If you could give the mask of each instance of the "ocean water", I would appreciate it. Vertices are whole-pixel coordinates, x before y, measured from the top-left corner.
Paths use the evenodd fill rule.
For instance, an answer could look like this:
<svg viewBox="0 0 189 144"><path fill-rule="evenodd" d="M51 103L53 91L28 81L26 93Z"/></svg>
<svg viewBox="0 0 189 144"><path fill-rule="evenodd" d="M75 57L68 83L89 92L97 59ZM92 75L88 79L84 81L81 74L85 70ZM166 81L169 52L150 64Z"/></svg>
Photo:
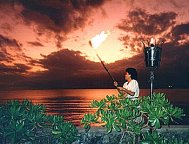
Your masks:
<svg viewBox="0 0 189 144"><path fill-rule="evenodd" d="M89 113L94 111L94 109L90 108L89 105L92 101L93 100L99 100L106 97L106 95L113 95L111 94L117 95L118 93L116 89L62 89L58 90L27 90L5 91L0 91L0 104L5 103L9 100L22 100L27 99L31 101L35 104L44 104L46 105L47 113L49 114L60 115L64 116L64 119L73 123L77 126L81 126L80 122L85 113ZM156 92L160 92L165 93L168 99L175 105L184 109L184 111L188 116L189 106L189 89L157 89L153 91ZM140 96L150 95L150 89L141 89L140 92ZM187 117L179 124L189 124L189 118Z"/></svg>

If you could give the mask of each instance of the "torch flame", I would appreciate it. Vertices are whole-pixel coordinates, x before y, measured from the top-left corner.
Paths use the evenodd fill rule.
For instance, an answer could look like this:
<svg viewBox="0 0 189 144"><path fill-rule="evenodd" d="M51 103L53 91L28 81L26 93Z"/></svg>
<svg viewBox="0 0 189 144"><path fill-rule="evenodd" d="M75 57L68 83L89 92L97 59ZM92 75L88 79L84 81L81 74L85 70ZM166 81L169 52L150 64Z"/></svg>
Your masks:
<svg viewBox="0 0 189 144"><path fill-rule="evenodd" d="M151 37L150 44L155 44L155 40L156 39L152 38Z"/></svg>
<svg viewBox="0 0 189 144"><path fill-rule="evenodd" d="M92 47L96 49L97 48L98 48L105 39L110 35L110 31L103 31L99 34L98 34L89 41L89 43Z"/></svg>

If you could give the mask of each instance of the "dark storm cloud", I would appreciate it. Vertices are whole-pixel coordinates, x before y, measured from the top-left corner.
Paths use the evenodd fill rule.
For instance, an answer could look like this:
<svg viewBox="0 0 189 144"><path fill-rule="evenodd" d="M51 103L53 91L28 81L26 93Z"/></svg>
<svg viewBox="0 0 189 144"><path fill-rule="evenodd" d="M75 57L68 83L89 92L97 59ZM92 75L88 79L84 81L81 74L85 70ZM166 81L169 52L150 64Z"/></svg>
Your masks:
<svg viewBox="0 0 189 144"><path fill-rule="evenodd" d="M162 58L162 62L164 66L168 67L173 71L189 69L189 63L187 62L189 59L189 53L188 44L181 45L177 45L173 42L174 43L166 43L163 48Z"/></svg>
<svg viewBox="0 0 189 144"><path fill-rule="evenodd" d="M45 46L41 43L36 41L32 42L28 42L29 45L34 46Z"/></svg>
<svg viewBox="0 0 189 144"><path fill-rule="evenodd" d="M184 23L186 24L181 24L174 27L172 31L172 35L174 40L176 41L184 39L182 37L182 35L189 35L189 23ZM189 41L188 42L189 44Z"/></svg>
<svg viewBox="0 0 189 144"><path fill-rule="evenodd" d="M55 52L51 53L50 55L44 56L42 57L44 57L40 62L40 64L48 71L40 72L36 73L34 77L32 77L32 82L29 83L34 85L34 87L47 88L90 88L101 87L104 85L105 87L112 86L112 82L107 73L99 62L94 62L86 59L86 57L81 53L82 52L65 49Z"/></svg>
<svg viewBox="0 0 189 144"><path fill-rule="evenodd" d="M0 47L8 46L12 46L17 48L20 49L20 44L14 39L9 38L4 36L0 34Z"/></svg>
<svg viewBox="0 0 189 144"><path fill-rule="evenodd" d="M39 28L47 29L51 30L55 32L60 32L62 31L66 33L69 32L74 29L80 28L84 26L87 19L90 14L91 10L91 8L101 6L104 2L104 0L67 0L63 1L59 0L48 1L36 0L27 0L29 1L23 0L19 0L19 2L23 5L24 9L21 13L22 15L28 23L33 22L38 23L41 27Z"/></svg>
<svg viewBox="0 0 189 144"><path fill-rule="evenodd" d="M6 49L2 49L1 47L0 54L0 61L6 61L10 62L10 60L14 60L9 56L8 55L6 52Z"/></svg>
<svg viewBox="0 0 189 144"><path fill-rule="evenodd" d="M128 19L126 19L122 20L122 23L117 27L127 32L128 31L130 31L135 32L139 34L152 35L156 35L161 33L165 31L171 26L174 24L175 24L175 19L177 15L176 13L172 12L164 12L156 14L150 14L145 11L145 10L140 9L136 9L128 13Z"/></svg>
<svg viewBox="0 0 189 144"><path fill-rule="evenodd" d="M74 8L78 9L82 9L86 6L94 7L98 7L102 5L105 1L106 0L71 0L71 2Z"/></svg>
<svg viewBox="0 0 189 144"><path fill-rule="evenodd" d="M28 60L28 64L15 63L10 66L6 65L2 63L0 63L0 80L1 78L0 85L0 89L4 89L8 90L13 89L19 89L19 88L23 89L27 88L25 89L31 88L36 86L32 85L38 81L35 79L34 78L27 75L24 75L28 73L28 70L32 69L33 66L38 65L39 65L39 62L34 60L32 61L33 60L29 61ZM34 82L35 80L37 81L35 82Z"/></svg>
<svg viewBox="0 0 189 144"><path fill-rule="evenodd" d="M22 0L10 1L2 0L4 1L0 1L0 7L4 9L9 9L8 12L16 13L14 18L19 19L21 18L26 25L31 25L35 26L33 28L34 32L40 36L45 35L49 38L52 32L56 43L57 48L62 48L62 42L67 39L66 38L66 34L67 34L75 30L82 28L86 25L89 24L89 18L92 13L94 9L99 8L105 3L105 0L62 0L53 0L49 1L37 0ZM3 27L5 27L5 25L8 31L8 25L4 24ZM10 26L9 29L11 28Z"/></svg>
<svg viewBox="0 0 189 144"><path fill-rule="evenodd" d="M7 66L3 64L0 64L0 72L3 73L1 72L12 73L23 73L30 69L30 67L23 64L15 64L15 66Z"/></svg>
<svg viewBox="0 0 189 144"><path fill-rule="evenodd" d="M17 89L19 85L18 84L23 82L24 80L25 82L25 78L21 75L17 73L13 72L11 73L7 73L5 74L0 72L0 80L1 78L0 85L0 91L1 89L5 90L3 89L7 90L11 90L9 89L16 87Z"/></svg>
<svg viewBox="0 0 189 144"><path fill-rule="evenodd" d="M42 65L43 63L44 68L48 69L50 71L58 69L57 70L67 71L67 70L72 73L73 72L78 73L76 72L83 71L92 70L96 70L96 68L100 68L99 67L98 63L93 62L88 60L83 56L81 56L82 53L78 51L74 51L66 49L62 50L59 51L55 52L54 52L47 56L44 56L44 59L41 60Z"/></svg>
<svg viewBox="0 0 189 144"><path fill-rule="evenodd" d="M47 35L49 38L49 32L55 33L55 38L57 43L57 47L60 48L62 47L61 42L66 39L66 34L83 27L87 24L88 24L88 19L91 14L92 13L94 8L97 8L104 4L105 0L62 0L53 0L49 1L37 0L17 0L15 1L2 1L1 3L2 7L7 7L10 9L15 9L13 10L18 11L16 7L21 6L18 13L17 17L21 17L23 21L26 25L31 25L35 24L34 31L34 32L40 36L41 35Z"/></svg>
<svg viewBox="0 0 189 144"><path fill-rule="evenodd" d="M12 39L4 36L0 34L0 59L1 61L5 60L5 61L9 62L13 60L14 59L10 57L12 56L8 53L7 47L12 47L16 50L14 51L18 50L19 51L21 50L20 45L15 39Z"/></svg>
<svg viewBox="0 0 189 144"><path fill-rule="evenodd" d="M33 65L39 65L39 62L33 60L29 57L24 54L21 47L22 47L22 43L21 45L17 40L4 36L0 34L0 61L8 63L7 62L11 64L11 67L10 65L6 65L2 63L1 62L0 68L0 72L11 73L24 73L30 69L31 69ZM22 60L23 60L28 64L22 64L17 62L17 59ZM34 44L33 42L32 44Z"/></svg>
<svg viewBox="0 0 189 144"><path fill-rule="evenodd" d="M70 76L73 80L74 78L79 76L79 74L82 74L82 69L84 73L88 69L83 69L83 64L84 66L87 62L84 57L80 56L81 53L77 51L71 51L66 49L56 52L49 54L51 55L45 56L44 55L44 59L41 60L41 63L44 67L45 68L49 70L43 75L48 75L47 77L50 79L60 79L64 80L66 78L70 78ZM87 64L86 65L87 67Z"/></svg>
<svg viewBox="0 0 189 144"><path fill-rule="evenodd" d="M134 38L127 35L120 37L121 42L122 41L126 48L130 48L133 50L131 51L141 52L139 51L142 50L137 47L141 47L141 41L145 40L143 39L148 39L153 36L160 34L161 34L174 26L177 14L173 12L164 12L152 14L146 12L145 10L139 8L129 12L127 18L122 20L122 21L117 27L122 30L126 32L132 32L136 35L135 36Z"/></svg>

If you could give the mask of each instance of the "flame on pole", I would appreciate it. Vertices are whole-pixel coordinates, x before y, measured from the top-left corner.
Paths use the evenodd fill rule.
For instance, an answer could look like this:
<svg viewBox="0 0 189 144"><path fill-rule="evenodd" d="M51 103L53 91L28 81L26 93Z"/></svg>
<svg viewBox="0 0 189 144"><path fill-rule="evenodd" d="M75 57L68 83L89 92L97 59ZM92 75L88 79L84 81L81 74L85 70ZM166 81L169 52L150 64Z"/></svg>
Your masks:
<svg viewBox="0 0 189 144"><path fill-rule="evenodd" d="M97 49L106 38L110 35L110 31L103 31L99 34L98 34L89 41L89 43L93 48Z"/></svg>
<svg viewBox="0 0 189 144"><path fill-rule="evenodd" d="M90 46L94 48L95 49L97 49L106 38L110 35L110 31L102 31L101 33L96 35L96 36L89 40L89 42ZM115 81L114 77L112 76L107 68L101 59L97 52L96 51L96 55L100 61L102 65L106 71L109 75L113 82Z"/></svg>
<svg viewBox="0 0 189 144"><path fill-rule="evenodd" d="M142 42L143 44L144 50L145 62L146 66L150 71L150 96L152 99L153 91L153 87L154 75L154 71L160 66L161 58L162 46L163 42L161 41L157 43L156 39L152 38L151 37L151 41L147 40L147 44L146 46L144 42Z"/></svg>

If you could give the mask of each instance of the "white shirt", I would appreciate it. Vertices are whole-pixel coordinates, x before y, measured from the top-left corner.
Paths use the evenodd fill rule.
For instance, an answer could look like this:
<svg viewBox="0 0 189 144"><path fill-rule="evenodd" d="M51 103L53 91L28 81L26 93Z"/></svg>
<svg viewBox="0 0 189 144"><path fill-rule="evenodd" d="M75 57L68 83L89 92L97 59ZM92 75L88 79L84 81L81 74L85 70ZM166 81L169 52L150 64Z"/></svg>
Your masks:
<svg viewBox="0 0 189 144"><path fill-rule="evenodd" d="M126 82L123 84L123 88L125 88L133 92L134 92L134 96L127 94L127 97L130 98L134 99L139 97L139 86L137 81L133 79L129 82L130 83Z"/></svg>

